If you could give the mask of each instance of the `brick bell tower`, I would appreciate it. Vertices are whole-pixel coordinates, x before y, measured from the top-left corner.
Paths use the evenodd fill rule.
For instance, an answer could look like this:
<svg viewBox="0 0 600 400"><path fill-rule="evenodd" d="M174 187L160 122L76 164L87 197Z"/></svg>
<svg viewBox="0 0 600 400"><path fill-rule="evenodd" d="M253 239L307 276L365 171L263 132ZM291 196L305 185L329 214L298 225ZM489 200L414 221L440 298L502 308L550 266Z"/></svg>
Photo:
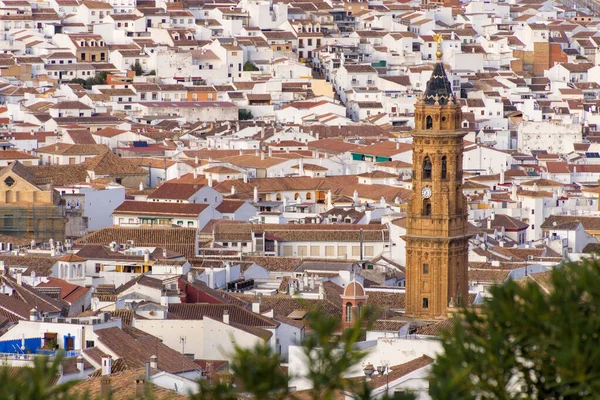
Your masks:
<svg viewBox="0 0 600 400"><path fill-rule="evenodd" d="M406 242L406 315L418 318L446 318L455 308L468 300L468 240L467 203L462 191L463 138L466 133L461 130L462 113L460 104L456 100L445 72L440 46L441 36L437 36L438 46L437 61L425 91L416 102L414 116L415 127L413 131L413 194L408 206Z"/></svg>

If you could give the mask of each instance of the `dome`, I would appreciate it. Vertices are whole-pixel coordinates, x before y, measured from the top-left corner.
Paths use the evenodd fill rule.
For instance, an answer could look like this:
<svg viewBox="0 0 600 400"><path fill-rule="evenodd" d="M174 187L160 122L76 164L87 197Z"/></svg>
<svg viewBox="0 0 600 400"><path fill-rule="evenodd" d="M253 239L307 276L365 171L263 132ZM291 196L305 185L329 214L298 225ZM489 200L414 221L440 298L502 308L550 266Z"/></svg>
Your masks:
<svg viewBox="0 0 600 400"><path fill-rule="evenodd" d="M348 284L344 291L344 297L364 297L365 295L365 291L363 285L358 282L354 280Z"/></svg>

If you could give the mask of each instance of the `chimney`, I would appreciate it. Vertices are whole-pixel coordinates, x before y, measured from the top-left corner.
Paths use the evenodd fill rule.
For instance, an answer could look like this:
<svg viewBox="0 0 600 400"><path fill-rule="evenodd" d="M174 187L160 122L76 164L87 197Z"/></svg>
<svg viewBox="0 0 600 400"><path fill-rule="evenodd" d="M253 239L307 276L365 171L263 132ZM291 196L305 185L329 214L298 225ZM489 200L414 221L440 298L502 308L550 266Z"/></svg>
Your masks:
<svg viewBox="0 0 600 400"><path fill-rule="evenodd" d="M160 302L162 306L168 307L169 301L167 290L164 287L161 292Z"/></svg>
<svg viewBox="0 0 600 400"><path fill-rule="evenodd" d="M198 174L196 169L194 169L193 172L193 178L196 179L198 178Z"/></svg>
<svg viewBox="0 0 600 400"><path fill-rule="evenodd" d="M242 175L243 175L243 181L244 183L248 183L248 175L247 171L244 171Z"/></svg>
<svg viewBox="0 0 600 400"><path fill-rule="evenodd" d="M353 201L355 205L359 203L359 197L358 192L356 189L353 193Z"/></svg>
<svg viewBox="0 0 600 400"><path fill-rule="evenodd" d="M299 176L304 176L304 163L303 159L300 159L299 162Z"/></svg>
<svg viewBox="0 0 600 400"><path fill-rule="evenodd" d="M399 150L399 142L396 142L396 150Z"/></svg>
<svg viewBox="0 0 600 400"><path fill-rule="evenodd" d="M38 314L37 307L36 309L35 307L30 310L30 318L29 316L30 321L37 321L38 319Z"/></svg>
<svg viewBox="0 0 600 400"><path fill-rule="evenodd" d="M16 275L16 280L18 285L21 286L22 286L23 283L22 278L22 272L17 272Z"/></svg>
<svg viewBox="0 0 600 400"><path fill-rule="evenodd" d="M135 397L138 398L146 398L146 379L142 377L139 377L135 379Z"/></svg>
<svg viewBox="0 0 600 400"><path fill-rule="evenodd" d="M81 372L83 373L85 369L85 366L84 359L80 354L77 358L77 369Z"/></svg>
<svg viewBox="0 0 600 400"><path fill-rule="evenodd" d="M380 200L380 206L383 208L387 207L387 205L385 197L382 196Z"/></svg>
<svg viewBox="0 0 600 400"><path fill-rule="evenodd" d="M150 381L150 377L151 373L150 374L151 368L151 361L149 360L148 359L145 363L145 373L146 381Z"/></svg>
<svg viewBox="0 0 600 400"><path fill-rule="evenodd" d="M142 191L144 190L144 186L143 182L140 182L139 185L139 190Z"/></svg>
<svg viewBox="0 0 600 400"><path fill-rule="evenodd" d="M104 376L101 378L100 385L100 398L103 399L110 399L112 396L111 380L109 376Z"/></svg>
<svg viewBox="0 0 600 400"><path fill-rule="evenodd" d="M327 206L328 208L332 208L333 207L332 200L332 193L331 189L329 189L327 195Z"/></svg>
<svg viewBox="0 0 600 400"><path fill-rule="evenodd" d="M230 321L229 315L229 311L228 310L224 310L223 313L223 323L224 323L229 325Z"/></svg>
<svg viewBox="0 0 600 400"><path fill-rule="evenodd" d="M102 375L104 376L108 376L111 374L112 370L112 357L109 355L104 354L101 359L102 365L101 364L102 370Z"/></svg>
<svg viewBox="0 0 600 400"><path fill-rule="evenodd" d="M259 149L256 149L255 152L255 156L259 156Z"/></svg>
<svg viewBox="0 0 600 400"><path fill-rule="evenodd" d="M242 156L243 155L243 151L241 148L239 151L239 155Z"/></svg>
<svg viewBox="0 0 600 400"><path fill-rule="evenodd" d="M273 147L269 146L268 151L269 157L272 157L272 148Z"/></svg>
<svg viewBox="0 0 600 400"><path fill-rule="evenodd" d="M265 156L264 152L261 152L261 160L265 160Z"/></svg>
<svg viewBox="0 0 600 400"><path fill-rule="evenodd" d="M213 183L212 174L208 174L208 186L211 187L213 186Z"/></svg>
<svg viewBox="0 0 600 400"><path fill-rule="evenodd" d="M198 164L199 162L199 158L196 154L195 159L195 164Z"/></svg>
<svg viewBox="0 0 600 400"><path fill-rule="evenodd" d="M236 189L234 185L232 185L231 190L231 195L235 195L236 193Z"/></svg>
<svg viewBox="0 0 600 400"><path fill-rule="evenodd" d="M259 199L258 192L258 188L256 187L254 187L253 192L253 201L254 203L258 203Z"/></svg>
<svg viewBox="0 0 600 400"><path fill-rule="evenodd" d="M152 355L150 359L150 367L153 369L158 369L158 357L156 355Z"/></svg>
<svg viewBox="0 0 600 400"><path fill-rule="evenodd" d="M260 300L258 297L252 304L252 312L259 314L260 314Z"/></svg>

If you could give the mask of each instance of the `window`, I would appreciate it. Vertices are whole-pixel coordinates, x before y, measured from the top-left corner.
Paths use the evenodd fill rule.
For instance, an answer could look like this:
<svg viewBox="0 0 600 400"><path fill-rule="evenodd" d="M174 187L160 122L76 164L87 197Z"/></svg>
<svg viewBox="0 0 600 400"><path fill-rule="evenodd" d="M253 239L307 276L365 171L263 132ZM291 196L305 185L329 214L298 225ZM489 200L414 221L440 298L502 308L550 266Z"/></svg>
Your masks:
<svg viewBox="0 0 600 400"><path fill-rule="evenodd" d="M433 125L433 120L431 115L428 115L426 118L426 129L432 129Z"/></svg>
<svg viewBox="0 0 600 400"><path fill-rule="evenodd" d="M312 195L310 192L306 194L306 200L310 200L312 199Z"/></svg>
<svg viewBox="0 0 600 400"><path fill-rule="evenodd" d="M429 199L424 199L423 202L423 211L422 209L423 216L429 217L430 215L431 217L431 203Z"/></svg>
<svg viewBox="0 0 600 400"><path fill-rule="evenodd" d="M531 211L532 216L533 215L535 214L535 210L533 208Z"/></svg>
<svg viewBox="0 0 600 400"><path fill-rule="evenodd" d="M442 157L441 166L441 179L445 180L446 178L447 180L447 160L446 156L444 156Z"/></svg>
<svg viewBox="0 0 600 400"><path fill-rule="evenodd" d="M423 168L422 179L430 180L432 177L432 164L429 156L426 156L423 161Z"/></svg>
<svg viewBox="0 0 600 400"><path fill-rule="evenodd" d="M352 320L352 303L348 302L347 304L346 302L346 322L351 322Z"/></svg>
<svg viewBox="0 0 600 400"><path fill-rule="evenodd" d="M423 298L422 301L422 308L424 309L428 309L429 304L428 303L428 298Z"/></svg>
<svg viewBox="0 0 600 400"><path fill-rule="evenodd" d="M428 275L429 273L429 265L428 263L424 263L423 266L423 275Z"/></svg>
<svg viewBox="0 0 600 400"><path fill-rule="evenodd" d="M101 272L101 265L100 263L96 263L95 266L95 272L97 273Z"/></svg>
<svg viewBox="0 0 600 400"><path fill-rule="evenodd" d="M358 308L357 306L358 310L357 311L359 316L362 315L362 311L363 307L362 308L362 303L358 303Z"/></svg>
<svg viewBox="0 0 600 400"><path fill-rule="evenodd" d="M276 196L276 201L281 201L282 199L281 193L280 195L279 192Z"/></svg>

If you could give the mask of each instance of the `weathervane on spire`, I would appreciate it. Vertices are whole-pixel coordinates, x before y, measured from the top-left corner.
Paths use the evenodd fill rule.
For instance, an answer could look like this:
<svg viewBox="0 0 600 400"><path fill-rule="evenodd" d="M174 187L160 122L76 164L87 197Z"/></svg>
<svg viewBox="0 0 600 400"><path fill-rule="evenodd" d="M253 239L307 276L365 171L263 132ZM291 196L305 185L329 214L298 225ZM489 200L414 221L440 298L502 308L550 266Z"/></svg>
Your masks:
<svg viewBox="0 0 600 400"><path fill-rule="evenodd" d="M443 39L442 34L440 33L437 34L432 36L434 41L437 43L437 48L436 55L438 60L441 60L443 54L441 50L441 43Z"/></svg>

